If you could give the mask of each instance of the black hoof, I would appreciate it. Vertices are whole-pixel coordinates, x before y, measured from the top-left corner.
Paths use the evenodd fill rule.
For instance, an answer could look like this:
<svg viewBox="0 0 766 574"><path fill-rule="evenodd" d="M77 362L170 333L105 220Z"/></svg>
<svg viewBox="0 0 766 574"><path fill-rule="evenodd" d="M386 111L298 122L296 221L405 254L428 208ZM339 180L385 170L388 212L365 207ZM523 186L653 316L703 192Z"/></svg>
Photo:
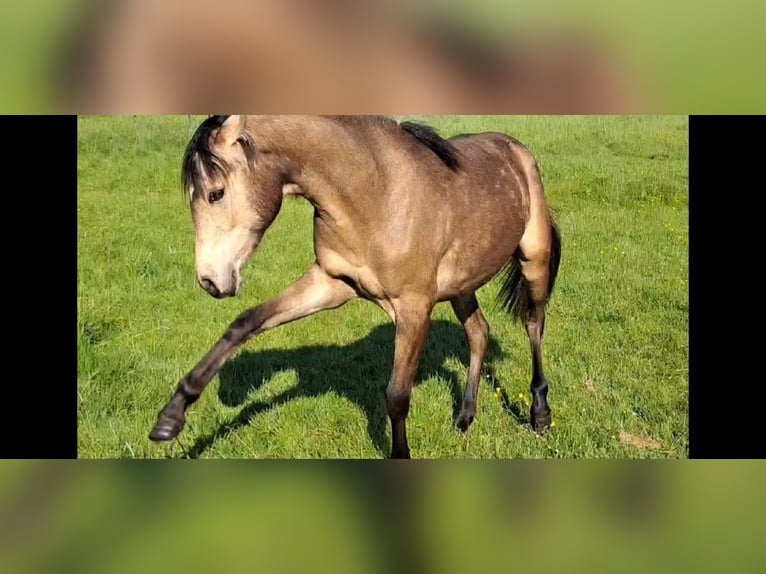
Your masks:
<svg viewBox="0 0 766 574"><path fill-rule="evenodd" d="M538 411L537 413L533 410L530 411L530 418L532 427L538 434L542 434L550 428L551 422L551 413L549 409L542 411Z"/></svg>
<svg viewBox="0 0 766 574"><path fill-rule="evenodd" d="M163 414L160 414L158 421L152 430L149 436L150 440L157 442L174 440L184 427L184 421L180 421Z"/></svg>
<svg viewBox="0 0 766 574"><path fill-rule="evenodd" d="M457 427L461 432L466 433L468 429L474 420L475 416L474 414L461 411L458 416L456 422Z"/></svg>

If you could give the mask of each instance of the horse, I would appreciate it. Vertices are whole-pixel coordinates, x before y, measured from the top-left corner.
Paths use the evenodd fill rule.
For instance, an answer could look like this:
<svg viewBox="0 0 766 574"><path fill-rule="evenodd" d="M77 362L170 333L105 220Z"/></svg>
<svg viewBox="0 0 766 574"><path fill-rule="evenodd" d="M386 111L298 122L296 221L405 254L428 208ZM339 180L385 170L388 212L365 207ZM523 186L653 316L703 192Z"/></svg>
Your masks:
<svg viewBox="0 0 766 574"><path fill-rule="evenodd" d="M410 458L406 427L414 380L429 329L432 311L437 303L449 301L465 332L470 352L467 383L455 425L466 433L475 417L479 383L489 344L489 327L477 300L476 291L496 276L503 278L498 298L505 312L525 325L531 346L532 366L530 421L535 432L544 433L552 422L541 352L547 306L558 274L561 250L560 232L547 203L537 161L527 147L511 136L494 132L459 135L445 140L429 125L381 116L250 116L208 116L189 140L182 161L182 183L189 200L195 231L195 261L198 284L213 298L235 297L240 292L242 271L277 215L286 196L301 196L314 207L313 225L315 261L303 275L274 298L241 313L197 365L179 383L173 395L160 412L148 438L156 442L173 440L185 426L186 412L225 363L246 341L271 329L360 298L377 304L395 325L393 366L385 397L392 435L391 458Z"/></svg>

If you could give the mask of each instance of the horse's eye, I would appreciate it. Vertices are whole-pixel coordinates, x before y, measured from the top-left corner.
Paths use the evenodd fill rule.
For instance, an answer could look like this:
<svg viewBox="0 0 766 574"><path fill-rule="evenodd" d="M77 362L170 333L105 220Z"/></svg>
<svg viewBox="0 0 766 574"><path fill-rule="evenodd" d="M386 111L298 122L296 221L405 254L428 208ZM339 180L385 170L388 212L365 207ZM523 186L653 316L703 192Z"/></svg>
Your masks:
<svg viewBox="0 0 766 574"><path fill-rule="evenodd" d="M222 189L221 189L209 192L208 196L208 200L211 204L221 200L222 199L224 195L224 190Z"/></svg>

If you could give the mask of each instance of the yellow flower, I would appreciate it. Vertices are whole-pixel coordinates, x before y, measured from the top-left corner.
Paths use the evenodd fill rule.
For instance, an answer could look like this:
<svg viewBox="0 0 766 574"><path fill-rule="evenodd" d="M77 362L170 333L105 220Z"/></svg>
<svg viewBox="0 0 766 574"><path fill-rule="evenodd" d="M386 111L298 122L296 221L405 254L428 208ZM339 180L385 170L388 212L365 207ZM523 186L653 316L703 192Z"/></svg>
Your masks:
<svg viewBox="0 0 766 574"><path fill-rule="evenodd" d="M556 423L557 422L553 421L551 423L551 428L552 428L556 427Z"/></svg>

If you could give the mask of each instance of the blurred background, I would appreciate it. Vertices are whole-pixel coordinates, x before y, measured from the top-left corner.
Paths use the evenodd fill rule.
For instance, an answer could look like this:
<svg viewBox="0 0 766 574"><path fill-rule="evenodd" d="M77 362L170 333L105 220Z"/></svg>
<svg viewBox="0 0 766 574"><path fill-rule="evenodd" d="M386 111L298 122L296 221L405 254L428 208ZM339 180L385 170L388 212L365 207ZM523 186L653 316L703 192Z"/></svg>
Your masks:
<svg viewBox="0 0 766 574"><path fill-rule="evenodd" d="M534 461L477 464L428 462L327 464L320 462L227 463L222 461L121 463L80 461L0 462L0 563L4 572L25 573L62 572L66 573L207 572L431 573L446 574L494 569L505 571L674 573L681 572L765 572L763 540L765 503L763 498L764 466L762 461L686 461L682 462Z"/></svg>
<svg viewBox="0 0 766 574"><path fill-rule="evenodd" d="M761 72L766 39L762 33L766 4L757 0L687 0L665 1L585 0L576 3L554 0L530 2L487 0L204 0L39 0L25 3L5 2L0 10L0 70L5 81L0 103L5 111L16 113L208 113L215 109L239 109L255 113L383 113L387 114L482 113L730 113L763 112L766 100L766 80Z"/></svg>

